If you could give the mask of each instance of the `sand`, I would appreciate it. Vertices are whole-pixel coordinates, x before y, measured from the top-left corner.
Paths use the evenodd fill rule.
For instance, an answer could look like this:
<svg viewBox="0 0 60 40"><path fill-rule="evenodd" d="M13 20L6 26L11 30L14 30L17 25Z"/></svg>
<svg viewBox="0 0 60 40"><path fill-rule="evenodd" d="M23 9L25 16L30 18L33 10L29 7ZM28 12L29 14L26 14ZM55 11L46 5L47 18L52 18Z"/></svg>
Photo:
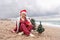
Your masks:
<svg viewBox="0 0 60 40"><path fill-rule="evenodd" d="M35 31L31 32L36 36L34 37L23 35L19 35L15 33L12 33L11 30L15 27L15 23L9 20L0 20L0 40L60 40L60 28L56 27L49 27L45 25L46 26L42 26L46 29L45 30L42 34L39 34Z"/></svg>

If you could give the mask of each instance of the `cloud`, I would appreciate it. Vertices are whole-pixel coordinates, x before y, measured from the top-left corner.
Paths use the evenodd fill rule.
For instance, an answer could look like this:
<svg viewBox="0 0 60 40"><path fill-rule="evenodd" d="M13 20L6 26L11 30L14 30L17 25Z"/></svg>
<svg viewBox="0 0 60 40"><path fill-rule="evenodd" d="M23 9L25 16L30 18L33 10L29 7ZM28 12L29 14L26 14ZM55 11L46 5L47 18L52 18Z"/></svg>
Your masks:
<svg viewBox="0 0 60 40"><path fill-rule="evenodd" d="M42 10L46 9L44 10L51 10L60 5L60 0L36 0L36 4L39 9L41 6Z"/></svg>
<svg viewBox="0 0 60 40"><path fill-rule="evenodd" d="M5 18L14 17L18 17L19 15L19 11L22 9L27 9L28 13L28 16L50 16L54 15L52 16L56 15L60 15L60 11L59 13L60 9L60 0L0 0L0 15L3 15L1 16L0 17L1 18Z"/></svg>

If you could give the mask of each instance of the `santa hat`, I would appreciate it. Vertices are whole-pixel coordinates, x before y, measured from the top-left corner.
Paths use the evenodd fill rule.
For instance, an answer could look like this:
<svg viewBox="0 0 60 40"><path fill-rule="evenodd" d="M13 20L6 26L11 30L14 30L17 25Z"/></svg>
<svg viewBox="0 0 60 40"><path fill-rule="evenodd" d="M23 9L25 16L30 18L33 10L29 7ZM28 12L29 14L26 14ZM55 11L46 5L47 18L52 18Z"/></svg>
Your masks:
<svg viewBox="0 0 60 40"><path fill-rule="evenodd" d="M26 10L22 10L21 9L20 14L23 13L25 13L26 15L27 11Z"/></svg>

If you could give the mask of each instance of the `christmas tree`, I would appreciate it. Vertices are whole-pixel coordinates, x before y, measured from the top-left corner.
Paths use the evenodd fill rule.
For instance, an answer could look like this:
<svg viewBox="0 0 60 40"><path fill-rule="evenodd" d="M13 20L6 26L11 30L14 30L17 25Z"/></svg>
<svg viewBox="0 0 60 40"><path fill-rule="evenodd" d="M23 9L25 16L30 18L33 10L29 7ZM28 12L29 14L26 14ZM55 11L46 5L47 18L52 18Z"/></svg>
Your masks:
<svg viewBox="0 0 60 40"><path fill-rule="evenodd" d="M41 21L40 20L40 24L37 29L37 32L40 33L44 32L45 29L42 27Z"/></svg>
<svg viewBox="0 0 60 40"><path fill-rule="evenodd" d="M30 20L33 26L33 30L37 29L35 28L36 26L36 24L34 19L32 19Z"/></svg>

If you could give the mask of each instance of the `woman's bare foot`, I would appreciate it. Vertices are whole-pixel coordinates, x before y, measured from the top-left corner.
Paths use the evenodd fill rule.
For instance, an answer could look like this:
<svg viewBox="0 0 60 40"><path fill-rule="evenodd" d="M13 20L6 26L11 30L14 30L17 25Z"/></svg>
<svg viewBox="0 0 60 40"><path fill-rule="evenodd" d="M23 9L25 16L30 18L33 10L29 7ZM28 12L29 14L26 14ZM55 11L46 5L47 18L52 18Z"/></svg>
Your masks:
<svg viewBox="0 0 60 40"><path fill-rule="evenodd" d="M19 33L17 34L20 35L24 34L25 33L21 32Z"/></svg>
<svg viewBox="0 0 60 40"><path fill-rule="evenodd" d="M10 31L13 33L15 33L15 31L13 30Z"/></svg>
<svg viewBox="0 0 60 40"><path fill-rule="evenodd" d="M31 37L35 37L35 34L34 36L31 32L30 35Z"/></svg>

